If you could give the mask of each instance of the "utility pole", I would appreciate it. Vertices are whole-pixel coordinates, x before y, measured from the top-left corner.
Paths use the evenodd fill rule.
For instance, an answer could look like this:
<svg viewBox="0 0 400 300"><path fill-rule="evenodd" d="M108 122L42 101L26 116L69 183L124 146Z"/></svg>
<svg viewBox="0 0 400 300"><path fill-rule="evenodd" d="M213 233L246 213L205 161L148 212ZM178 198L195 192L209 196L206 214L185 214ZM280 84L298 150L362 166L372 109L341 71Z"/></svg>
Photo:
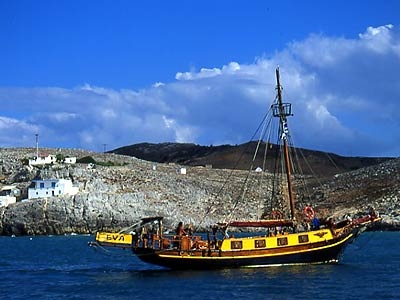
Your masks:
<svg viewBox="0 0 400 300"><path fill-rule="evenodd" d="M36 140L36 159L38 159L39 155L39 147L38 138L39 134L37 133L35 134Z"/></svg>
<svg viewBox="0 0 400 300"><path fill-rule="evenodd" d="M107 144L105 142L103 145L103 151L104 161L106 161L106 148Z"/></svg>

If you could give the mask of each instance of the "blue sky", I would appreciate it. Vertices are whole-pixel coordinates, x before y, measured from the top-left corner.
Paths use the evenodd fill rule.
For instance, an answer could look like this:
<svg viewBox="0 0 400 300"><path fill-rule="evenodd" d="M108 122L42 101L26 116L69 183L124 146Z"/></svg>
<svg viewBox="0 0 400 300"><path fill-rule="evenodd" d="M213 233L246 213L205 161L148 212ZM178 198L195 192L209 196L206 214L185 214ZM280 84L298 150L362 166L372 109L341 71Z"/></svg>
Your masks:
<svg viewBox="0 0 400 300"><path fill-rule="evenodd" d="M0 3L0 147L34 146L36 132L43 147L70 147L102 151L105 143L108 149L141 142L191 142L204 145L236 144L248 141L267 107L275 97L275 67L280 66L285 100L292 102L295 115L290 121L291 131L297 146L355 156L400 156L400 122L398 116L400 105L400 1L390 1L138 1L6 1Z"/></svg>

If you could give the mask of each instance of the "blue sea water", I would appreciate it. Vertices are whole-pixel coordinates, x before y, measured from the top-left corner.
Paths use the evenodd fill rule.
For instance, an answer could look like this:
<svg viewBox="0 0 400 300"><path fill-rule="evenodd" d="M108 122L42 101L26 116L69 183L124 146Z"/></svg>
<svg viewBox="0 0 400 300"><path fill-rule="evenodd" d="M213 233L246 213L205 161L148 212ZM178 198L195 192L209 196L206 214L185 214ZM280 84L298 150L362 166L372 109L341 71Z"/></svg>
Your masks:
<svg viewBox="0 0 400 300"><path fill-rule="evenodd" d="M275 267L251 269L236 269L212 271L171 271L142 263L128 250L113 249L109 252L98 250L87 246L88 241L93 241L93 236L58 236L0 237L0 299L176 299L366 299L400 299L400 232L369 232L362 235L346 249L343 259L338 265L312 265Z"/></svg>

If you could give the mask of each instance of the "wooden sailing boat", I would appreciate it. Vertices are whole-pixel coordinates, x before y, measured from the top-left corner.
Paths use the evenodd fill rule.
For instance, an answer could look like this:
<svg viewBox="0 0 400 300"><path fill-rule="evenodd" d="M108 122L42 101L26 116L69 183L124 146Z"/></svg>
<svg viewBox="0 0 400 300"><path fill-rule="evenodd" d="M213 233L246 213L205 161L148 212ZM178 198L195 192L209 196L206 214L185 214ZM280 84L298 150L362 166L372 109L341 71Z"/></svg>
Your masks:
<svg viewBox="0 0 400 300"><path fill-rule="evenodd" d="M268 218L251 221L230 221L218 223L213 226L212 231L205 236L193 234L182 235L178 232L174 235L164 234L163 217L152 217L144 218L128 229L117 233L97 232L96 241L91 243L92 246L97 245L130 248L142 261L174 269L207 269L301 264L322 263L335 263L339 261L341 254L348 243L352 241L371 224L380 220L378 216L373 212L361 218L335 223L331 220L322 223L316 222L315 214L312 206L305 206L301 212L301 221L295 218L300 215L296 210L292 183L291 160L289 153L287 117L291 115L291 104L282 102L279 67L276 71L277 89L277 97L271 108L273 112L273 116L279 118L279 139L282 143L282 156L286 186L281 189L288 197L288 206L289 212L286 216L280 211L276 210L268 214ZM241 233L240 237L229 236L226 231L235 227L239 228ZM303 222L308 226L299 226Z"/></svg>

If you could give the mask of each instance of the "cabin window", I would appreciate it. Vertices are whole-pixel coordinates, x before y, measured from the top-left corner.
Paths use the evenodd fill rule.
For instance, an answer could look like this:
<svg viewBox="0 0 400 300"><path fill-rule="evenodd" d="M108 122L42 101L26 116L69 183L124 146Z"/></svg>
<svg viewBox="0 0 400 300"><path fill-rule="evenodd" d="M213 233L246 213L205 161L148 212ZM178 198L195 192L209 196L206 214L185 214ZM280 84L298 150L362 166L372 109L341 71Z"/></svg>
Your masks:
<svg viewBox="0 0 400 300"><path fill-rule="evenodd" d="M42 181L40 184L40 188L44 188L44 183Z"/></svg>
<svg viewBox="0 0 400 300"><path fill-rule="evenodd" d="M51 187L54 188L55 188L56 184L56 182L51 182Z"/></svg>
<svg viewBox="0 0 400 300"><path fill-rule="evenodd" d="M308 235L299 235L298 238L298 242L301 243L305 243L309 242L309 239Z"/></svg>
<svg viewBox="0 0 400 300"><path fill-rule="evenodd" d="M283 237L281 238L277 238L277 245L279 246L283 246L288 245L288 241L287 237Z"/></svg>
<svg viewBox="0 0 400 300"><path fill-rule="evenodd" d="M231 241L231 249L242 249L242 241Z"/></svg>
<svg viewBox="0 0 400 300"><path fill-rule="evenodd" d="M263 238L262 240L255 240L255 248L265 248L266 246L266 242Z"/></svg>

